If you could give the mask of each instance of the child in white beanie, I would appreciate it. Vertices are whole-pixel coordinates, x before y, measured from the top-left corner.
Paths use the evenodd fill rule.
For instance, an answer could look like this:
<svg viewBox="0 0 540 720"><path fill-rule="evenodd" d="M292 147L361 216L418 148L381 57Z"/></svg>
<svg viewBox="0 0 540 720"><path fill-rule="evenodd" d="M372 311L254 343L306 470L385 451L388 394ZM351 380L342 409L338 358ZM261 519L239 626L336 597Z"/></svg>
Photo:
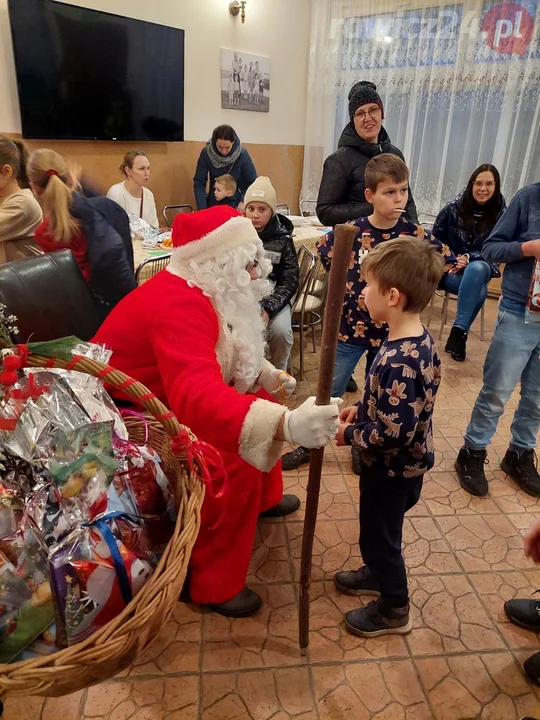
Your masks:
<svg viewBox="0 0 540 720"><path fill-rule="evenodd" d="M273 268L270 279L275 285L273 294L261 301L263 316L268 326L268 341L270 360L275 367L286 370L293 342L293 335L291 321L291 302L298 289L299 271L297 256L292 237L293 225L287 217L276 213L276 192L268 177L260 176L246 191L244 199L245 216L252 221L254 227L263 243L267 257L272 262Z"/></svg>

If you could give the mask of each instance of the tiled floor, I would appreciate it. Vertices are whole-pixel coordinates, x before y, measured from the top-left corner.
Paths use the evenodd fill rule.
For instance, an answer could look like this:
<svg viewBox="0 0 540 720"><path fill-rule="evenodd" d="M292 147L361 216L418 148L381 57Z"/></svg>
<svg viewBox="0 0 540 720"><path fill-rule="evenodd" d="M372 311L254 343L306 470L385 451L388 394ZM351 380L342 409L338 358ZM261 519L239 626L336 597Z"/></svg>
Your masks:
<svg viewBox="0 0 540 720"><path fill-rule="evenodd" d="M331 579L335 570L357 567L360 561L357 542L358 478L351 473L349 451L330 447L326 453L314 547L310 647L308 659L302 658L297 647L297 589L303 510L283 521L260 522L249 582L264 597L264 608L255 618L233 621L179 603L174 616L146 655L122 677L63 699L7 700L5 720L284 720L466 720L518 720L527 714L540 719L540 688L533 688L522 675L521 661L540 648L540 637L507 623L502 610L504 600L518 596L527 597L540 586L540 572L523 555L521 533L540 509L540 502L521 493L497 466L505 450L516 396L511 401L489 453L490 497L485 499L473 498L461 490L451 469L480 384L487 343L471 336L468 362L458 365L444 356L444 373L435 411L437 465L426 479L422 499L406 519L404 537L415 628L409 636L360 640L345 633L341 622L343 612L356 606L358 601L335 593ZM306 380L298 385L297 403L315 391L317 356L308 352ZM285 474L286 489L305 499L307 469ZM495 301L488 301L485 324L491 329L496 311Z"/></svg>

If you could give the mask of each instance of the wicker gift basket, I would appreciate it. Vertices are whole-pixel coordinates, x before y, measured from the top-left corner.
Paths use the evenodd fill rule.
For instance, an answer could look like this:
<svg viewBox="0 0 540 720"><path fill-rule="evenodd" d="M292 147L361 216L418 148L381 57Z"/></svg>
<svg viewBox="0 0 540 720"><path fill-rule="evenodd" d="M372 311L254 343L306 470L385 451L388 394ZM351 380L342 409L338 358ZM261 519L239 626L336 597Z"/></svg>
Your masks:
<svg viewBox="0 0 540 720"><path fill-rule="evenodd" d="M147 421L133 417L125 419L131 441L141 444L148 433L148 442L161 457L164 469L173 489L178 514L174 533L156 569L148 582L121 613L100 630L82 642L50 655L15 663L0 665L0 697L23 695L60 696L82 689L114 675L132 663L152 641L167 621L179 597L185 578L192 549L199 530L201 509L205 491L202 480L204 460L199 452L197 440L188 429L180 425L174 416L145 386L117 370L85 357L78 356L69 361L29 354L25 363L30 367L48 367L75 370L95 376L131 398L146 410Z"/></svg>

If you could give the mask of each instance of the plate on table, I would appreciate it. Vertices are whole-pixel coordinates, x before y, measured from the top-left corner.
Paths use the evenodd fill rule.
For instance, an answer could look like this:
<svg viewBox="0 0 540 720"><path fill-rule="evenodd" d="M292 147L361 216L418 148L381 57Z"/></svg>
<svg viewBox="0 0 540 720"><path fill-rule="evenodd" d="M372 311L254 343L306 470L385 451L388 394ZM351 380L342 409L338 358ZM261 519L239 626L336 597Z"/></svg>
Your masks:
<svg viewBox="0 0 540 720"><path fill-rule="evenodd" d="M302 216L289 215L287 216L286 216L292 223L294 227L299 227L303 225L305 225L305 218Z"/></svg>

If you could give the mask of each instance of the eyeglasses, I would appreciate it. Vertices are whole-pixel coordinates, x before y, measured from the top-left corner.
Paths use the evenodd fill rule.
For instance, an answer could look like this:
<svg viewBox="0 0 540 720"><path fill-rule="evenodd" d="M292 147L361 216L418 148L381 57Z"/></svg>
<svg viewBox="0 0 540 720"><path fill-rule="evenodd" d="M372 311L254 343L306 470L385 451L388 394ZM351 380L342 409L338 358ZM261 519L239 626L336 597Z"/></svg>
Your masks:
<svg viewBox="0 0 540 720"><path fill-rule="evenodd" d="M259 262L256 260L253 261L247 264L246 269L247 272L249 273L255 270L259 267Z"/></svg>
<svg viewBox="0 0 540 720"><path fill-rule="evenodd" d="M367 116L373 119L377 119L381 112L380 107L376 106L377 107L370 108L367 112L360 110L355 113L353 117L360 120L361 122L365 122Z"/></svg>
<svg viewBox="0 0 540 720"><path fill-rule="evenodd" d="M481 182L483 181L474 181L473 184L475 188L482 189L480 188L492 189L495 187L496 183L493 181Z"/></svg>

